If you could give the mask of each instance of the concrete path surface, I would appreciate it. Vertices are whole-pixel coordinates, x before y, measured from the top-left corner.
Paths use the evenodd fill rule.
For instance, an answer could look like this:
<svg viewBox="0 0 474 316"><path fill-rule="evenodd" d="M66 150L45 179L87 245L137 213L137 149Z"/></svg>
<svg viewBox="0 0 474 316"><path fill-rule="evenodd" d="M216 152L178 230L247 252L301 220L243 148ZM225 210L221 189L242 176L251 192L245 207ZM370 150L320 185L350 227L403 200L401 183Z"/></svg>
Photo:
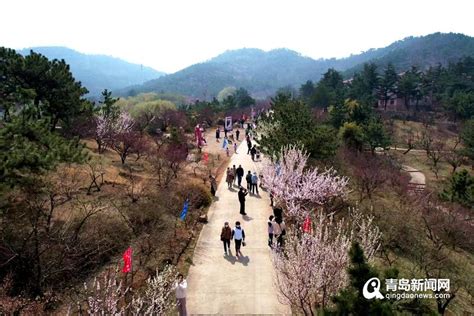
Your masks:
<svg viewBox="0 0 474 316"><path fill-rule="evenodd" d="M407 165L403 165L402 168L405 171L409 173L411 178L410 180L410 184L419 185L426 185L426 179L424 174L420 171L412 167Z"/></svg>
<svg viewBox="0 0 474 316"><path fill-rule="evenodd" d="M246 200L246 216L239 215L238 189L236 184L231 191L227 187L224 175L217 191L218 200L214 202L208 213L208 223L204 226L198 239L188 276L187 307L188 315L233 315L237 314L254 315L287 315L291 313L289 307L281 304L277 298L277 291L273 286L274 270L271 261L270 250L267 244L267 221L271 212L269 194L260 189L260 196L248 194ZM235 255L235 244L231 242L231 255L224 256L223 244L220 240L220 233L225 221L229 222L233 229L236 220L240 221L246 235L246 246L241 249L243 256L239 260ZM243 141L238 148L238 154L234 154L230 162L230 166L242 164L246 175L249 170L258 172L260 166L259 162L253 162L247 152L247 144ZM244 178L241 184L245 187L246 183Z"/></svg>

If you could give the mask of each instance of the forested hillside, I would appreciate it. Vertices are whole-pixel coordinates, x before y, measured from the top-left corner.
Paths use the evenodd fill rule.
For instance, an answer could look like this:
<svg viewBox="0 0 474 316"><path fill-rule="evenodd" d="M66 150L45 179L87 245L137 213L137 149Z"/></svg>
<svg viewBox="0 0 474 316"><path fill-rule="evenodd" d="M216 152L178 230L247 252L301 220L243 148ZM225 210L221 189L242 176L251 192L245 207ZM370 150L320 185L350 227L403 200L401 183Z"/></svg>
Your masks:
<svg viewBox="0 0 474 316"><path fill-rule="evenodd" d="M164 74L151 68L140 65L127 62L118 58L104 55L93 55L83 54L74 50L64 47L33 47L17 51L23 55L29 55L31 50L45 56L50 59L63 59L68 63L75 78L83 84L89 91L89 96L99 96L101 91L105 89L117 89L136 84L140 84L148 80L154 79Z"/></svg>
<svg viewBox="0 0 474 316"><path fill-rule="evenodd" d="M341 71L345 71L345 76L350 77L354 72L362 69L362 64L370 61L378 65L387 65L390 61L398 71L407 70L414 65L423 70L431 66L439 64L445 65L455 61L464 56L474 56L474 38L460 34L448 34L436 33L422 37L410 37L392 44L384 48L374 49L342 59L320 59L316 60L287 49L278 49L267 52L257 49L244 49L228 51L208 61L193 65L178 72L149 81L141 85L130 87L120 91L120 95L131 95L142 92L171 92L199 98L212 99L224 88L228 86L242 87L250 91L254 97L264 97L272 94L279 88L286 86L298 87L307 80L318 81L329 67Z"/></svg>

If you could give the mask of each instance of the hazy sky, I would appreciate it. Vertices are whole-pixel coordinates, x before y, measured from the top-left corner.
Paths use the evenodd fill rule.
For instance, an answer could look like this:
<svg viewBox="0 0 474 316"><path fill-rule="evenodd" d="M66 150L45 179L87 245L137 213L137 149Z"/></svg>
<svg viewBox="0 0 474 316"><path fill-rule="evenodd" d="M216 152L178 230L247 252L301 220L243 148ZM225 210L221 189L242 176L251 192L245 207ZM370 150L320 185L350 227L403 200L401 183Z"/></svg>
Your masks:
<svg viewBox="0 0 474 316"><path fill-rule="evenodd" d="M430 0L289 0L285 1L275 0L131 0L83 0L77 1L57 0L0 0L0 46L19 48L35 46L66 46L85 53L96 53L110 55L168 72L173 72L195 63L209 59L228 49L254 47L266 50L285 47L314 58L327 57L342 57L372 48L382 47L410 35L424 35L435 32L457 32L474 36L474 0L452 0L446 1Z"/></svg>

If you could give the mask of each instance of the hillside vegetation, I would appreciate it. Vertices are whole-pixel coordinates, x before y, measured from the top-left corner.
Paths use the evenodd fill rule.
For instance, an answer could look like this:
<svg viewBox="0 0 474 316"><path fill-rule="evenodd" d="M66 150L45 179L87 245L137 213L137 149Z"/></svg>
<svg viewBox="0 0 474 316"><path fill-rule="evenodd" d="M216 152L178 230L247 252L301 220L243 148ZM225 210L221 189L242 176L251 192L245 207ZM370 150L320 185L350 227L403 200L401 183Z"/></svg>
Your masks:
<svg viewBox="0 0 474 316"><path fill-rule="evenodd" d="M131 95L141 92L159 92L163 91L177 93L202 99L212 99L224 88L228 86L242 87L248 90L255 97L265 97L272 94L279 88L286 86L297 87L307 80L318 81L329 67L344 72L347 77L362 69L363 63L370 62L385 66L391 62L397 71L408 70L412 65L422 69L439 64L445 65L455 61L464 56L474 56L474 38L460 34L448 34L436 33L421 37L410 37L392 44L384 48L374 49L342 59L321 59L315 60L288 49L278 49L267 52L257 49L243 49L228 51L205 62L193 65L175 73L158 78L137 86L129 87L120 91L120 95Z"/></svg>
<svg viewBox="0 0 474 316"><path fill-rule="evenodd" d="M82 82L83 86L87 88L89 92L89 96L99 96L101 91L105 89L118 89L132 85L140 84L148 80L155 79L165 74L151 68L140 65L127 62L118 58L104 55L94 55L84 54L65 47L32 47L17 51L23 55L29 55L31 50L35 52L43 55L50 59L63 59L70 65L72 73L77 80Z"/></svg>

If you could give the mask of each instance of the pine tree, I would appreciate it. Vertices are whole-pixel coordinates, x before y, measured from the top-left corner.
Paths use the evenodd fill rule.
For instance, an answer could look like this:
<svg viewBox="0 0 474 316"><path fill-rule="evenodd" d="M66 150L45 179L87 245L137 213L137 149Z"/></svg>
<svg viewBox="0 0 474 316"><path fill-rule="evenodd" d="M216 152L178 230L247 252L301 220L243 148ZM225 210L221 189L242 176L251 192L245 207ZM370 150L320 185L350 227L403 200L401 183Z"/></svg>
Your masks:
<svg viewBox="0 0 474 316"><path fill-rule="evenodd" d="M34 181L35 177L47 170L53 169L57 165L62 162L80 162L85 160L87 156L83 149L84 148L77 139L67 140L55 133L50 131L49 126L49 122L44 120L35 121L19 117L13 117L12 121L4 124L0 131L0 182L13 186L20 184L25 184Z"/></svg>
<svg viewBox="0 0 474 316"><path fill-rule="evenodd" d="M394 315L393 306L387 301L375 299L369 300L363 296L362 291L365 284L370 278L379 276L378 275L377 271L368 264L361 246L356 242L354 242L349 252L351 264L350 268L348 269L349 279L349 286L340 292L340 294L334 297L333 301L335 305L335 309L327 312L327 314L344 315Z"/></svg>
<svg viewBox="0 0 474 316"><path fill-rule="evenodd" d="M386 110L387 103L390 99L391 98L391 94L396 92L396 86L398 79L398 77L394 67L393 64L389 63L384 71L383 77L381 78L378 90L380 98L383 100L384 108Z"/></svg>

